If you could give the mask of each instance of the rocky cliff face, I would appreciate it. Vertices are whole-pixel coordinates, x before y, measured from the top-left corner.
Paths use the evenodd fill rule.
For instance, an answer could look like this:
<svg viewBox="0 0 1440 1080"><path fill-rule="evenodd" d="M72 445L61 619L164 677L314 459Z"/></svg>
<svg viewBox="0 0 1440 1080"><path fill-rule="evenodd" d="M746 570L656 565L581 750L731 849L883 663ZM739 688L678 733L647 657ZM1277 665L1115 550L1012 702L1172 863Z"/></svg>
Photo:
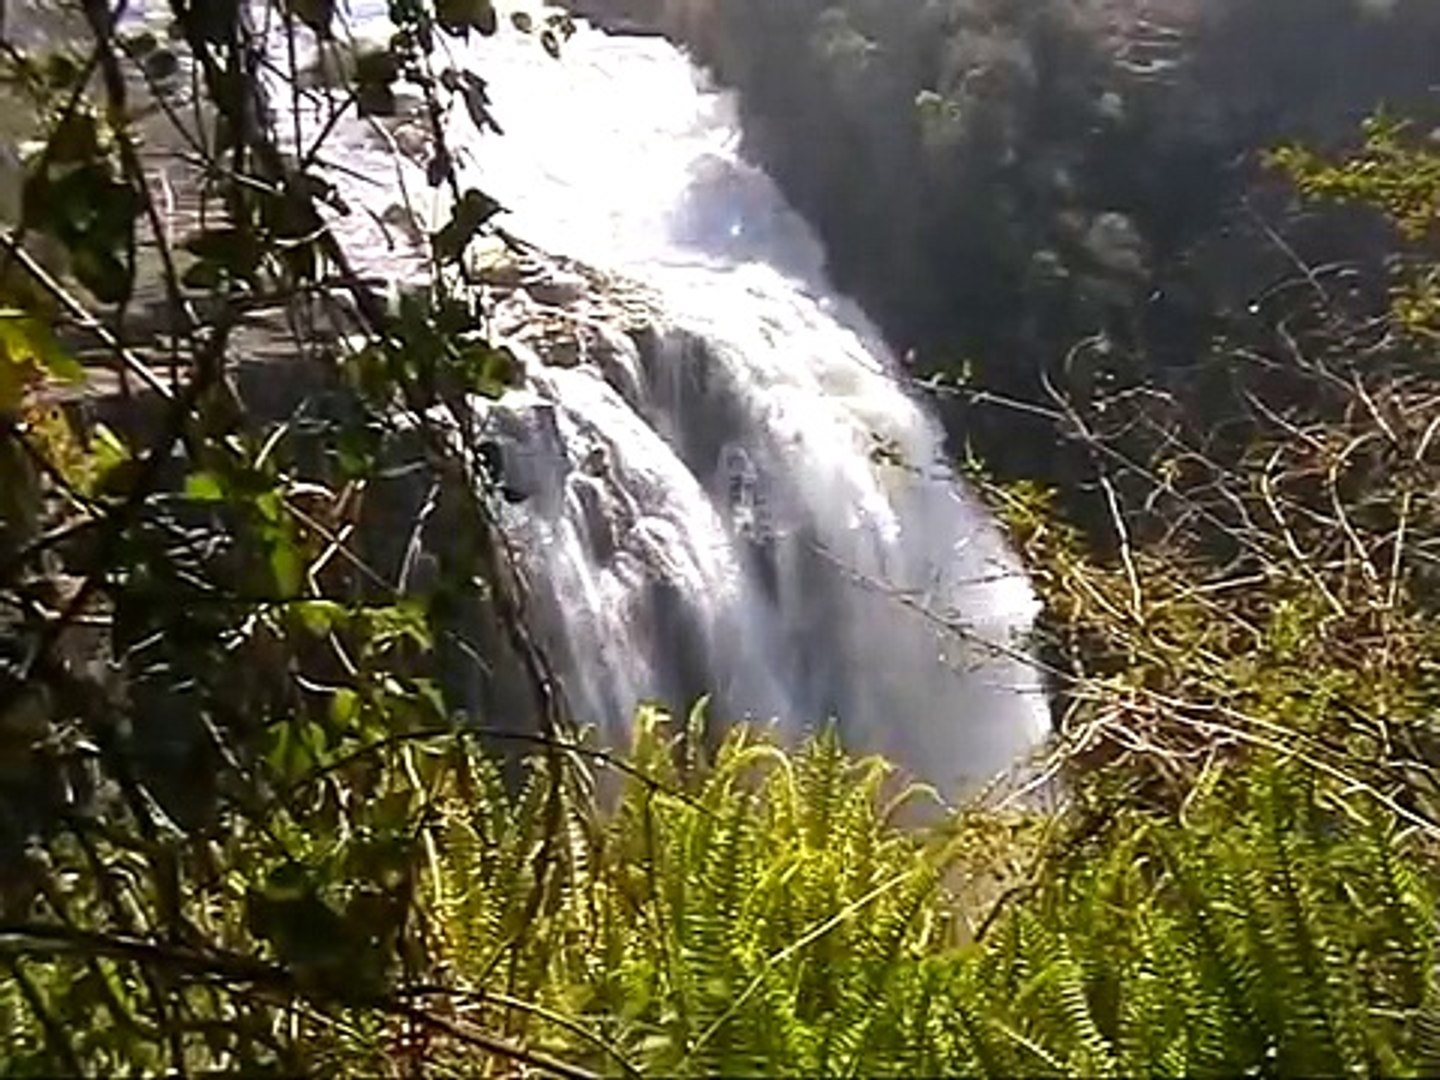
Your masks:
<svg viewBox="0 0 1440 1080"><path fill-rule="evenodd" d="M823 236L837 285L860 300L900 350L915 346L923 363L942 366L968 357L983 385L1012 395L1037 396L1041 372L1055 372L1076 342L1099 337L1144 371L1192 362L1225 319L1295 268L1276 233L1304 257L1321 263L1356 236L1296 220L1284 185L1259 168L1259 151L1290 137L1329 145L1354 138L1359 120L1382 105L1434 118L1430 59L1440 50L1440 9L1425 0L1085 0L1075 3L1046 0L797 0L583 0L575 6L604 23L653 25L684 44L725 83L740 90L750 152ZM955 415L998 466L1056 475L1066 463L1050 457L1047 438L1014 439L1011 417L990 432L980 417Z"/></svg>

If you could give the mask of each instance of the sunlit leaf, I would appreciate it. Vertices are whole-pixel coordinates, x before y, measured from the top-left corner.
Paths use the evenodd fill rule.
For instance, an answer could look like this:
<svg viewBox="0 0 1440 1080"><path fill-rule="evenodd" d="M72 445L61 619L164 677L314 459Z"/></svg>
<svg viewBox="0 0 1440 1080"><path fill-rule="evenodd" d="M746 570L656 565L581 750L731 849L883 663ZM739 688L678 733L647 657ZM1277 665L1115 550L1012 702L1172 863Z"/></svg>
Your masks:
<svg viewBox="0 0 1440 1080"><path fill-rule="evenodd" d="M293 604L290 609L310 633L318 637L326 636L345 618L346 612L344 607L336 602L325 600L308 600Z"/></svg>
<svg viewBox="0 0 1440 1080"><path fill-rule="evenodd" d="M298 595L303 585L305 564L302 554L297 545L289 538L283 536L272 542L269 559L269 564L277 592L283 599Z"/></svg>
<svg viewBox="0 0 1440 1080"><path fill-rule="evenodd" d="M44 324L15 310L0 310L0 411L11 411L18 407L26 392L47 376L71 382L84 381L84 370L75 360L62 350Z"/></svg>
<svg viewBox="0 0 1440 1080"><path fill-rule="evenodd" d="M360 698L356 692L348 688L342 688L335 691L331 698L330 709L331 720L337 729L344 731L353 727L360 713Z"/></svg>
<svg viewBox="0 0 1440 1080"><path fill-rule="evenodd" d="M85 377L84 367L63 349L45 324L20 312L0 309L0 351L13 363L28 363L34 365L52 377L74 383L82 382Z"/></svg>
<svg viewBox="0 0 1440 1080"><path fill-rule="evenodd" d="M226 494L223 482L219 476L212 472L205 471L190 474L185 481L185 497L198 502L218 502L225 500Z"/></svg>
<svg viewBox="0 0 1440 1080"><path fill-rule="evenodd" d="M95 425L90 436L89 451L98 475L103 478L106 473L132 460L132 455L129 448L111 428L101 422Z"/></svg>

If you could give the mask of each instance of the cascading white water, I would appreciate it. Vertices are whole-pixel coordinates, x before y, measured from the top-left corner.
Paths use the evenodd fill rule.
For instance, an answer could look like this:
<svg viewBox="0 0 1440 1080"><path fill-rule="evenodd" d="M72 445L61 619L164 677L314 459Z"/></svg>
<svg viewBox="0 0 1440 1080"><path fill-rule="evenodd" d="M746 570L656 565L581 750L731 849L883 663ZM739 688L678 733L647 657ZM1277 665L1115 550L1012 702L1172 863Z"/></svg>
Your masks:
<svg viewBox="0 0 1440 1080"><path fill-rule="evenodd" d="M573 710L618 743L637 702L657 699L678 707L710 692L718 718L776 719L791 734L834 716L851 748L883 754L952 794L1004 768L1048 730L1048 711L1036 673L1017 650L1037 608L1026 580L998 531L949 469L938 426L900 383L896 366L862 312L826 287L821 247L766 176L742 159L736 110L675 47L658 38L611 37L582 23L557 63L519 33L447 48L453 61L484 74L504 136L479 133L460 109L451 132L467 177L507 206L506 227L540 246L643 282L660 296L669 324L650 348L625 347L605 367L531 368L526 385L487 413L510 480L529 497L507 510L506 524L531 586L541 635L555 655ZM346 165L381 181L381 196L357 186L351 194L376 206L394 197L394 159L358 144ZM364 260L372 271L386 268L378 242ZM368 29L382 33L378 9Z"/></svg>

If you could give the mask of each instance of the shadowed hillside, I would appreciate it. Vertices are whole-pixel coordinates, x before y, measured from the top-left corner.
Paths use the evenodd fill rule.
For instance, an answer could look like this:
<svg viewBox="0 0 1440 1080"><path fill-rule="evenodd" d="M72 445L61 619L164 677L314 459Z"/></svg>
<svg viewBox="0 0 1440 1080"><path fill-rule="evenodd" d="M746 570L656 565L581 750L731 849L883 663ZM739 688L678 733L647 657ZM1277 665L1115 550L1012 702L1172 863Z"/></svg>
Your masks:
<svg viewBox="0 0 1440 1080"><path fill-rule="evenodd" d="M1253 297L1296 273L1296 258L1322 263L1335 250L1355 251L1355 224L1330 217L1321 225L1297 219L1286 188L1263 175L1257 153L1282 139L1334 147L1354 138L1360 121L1383 105L1430 117L1433 57L1440 54L1440 12L1430 3L1400 0L1024 0L798 0L586 0L581 10L659 26L688 44L719 80L741 91L752 151L823 234L837 284L861 298L899 348L917 347L926 368L951 368L968 359L985 388L1035 399L1041 372L1058 370L1076 343L1102 335L1105 346L1148 372L1187 362L1234 312L1244 313ZM1037 439L1021 450L1006 428L988 437L981 420L965 416L962 423L996 464L1049 474L1060 468Z"/></svg>

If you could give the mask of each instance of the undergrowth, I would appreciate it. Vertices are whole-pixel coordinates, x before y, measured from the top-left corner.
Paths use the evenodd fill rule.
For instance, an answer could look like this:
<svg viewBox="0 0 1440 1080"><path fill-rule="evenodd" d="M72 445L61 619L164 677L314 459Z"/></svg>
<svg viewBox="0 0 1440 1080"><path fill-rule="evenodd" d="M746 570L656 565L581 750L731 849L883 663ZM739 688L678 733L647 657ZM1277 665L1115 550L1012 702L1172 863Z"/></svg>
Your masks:
<svg viewBox="0 0 1440 1080"><path fill-rule="evenodd" d="M1289 760L1256 761L1208 774L1178 813L1124 808L1099 821L1079 807L1058 819L1017 811L977 810L924 830L896 826L883 762L848 758L831 735L820 734L791 754L739 730L688 775L677 766L665 717L642 714L633 759L644 775L627 780L613 814L567 813L558 875L539 910L528 910L532 860L544 842L535 827L546 774L538 769L517 806L490 770L444 806L427 887L447 993L463 1014L599 1073L675 1075L1424 1075L1440 1065L1433 843L1373 802ZM484 1072L473 1053L441 1043L427 1047L432 1063Z"/></svg>

